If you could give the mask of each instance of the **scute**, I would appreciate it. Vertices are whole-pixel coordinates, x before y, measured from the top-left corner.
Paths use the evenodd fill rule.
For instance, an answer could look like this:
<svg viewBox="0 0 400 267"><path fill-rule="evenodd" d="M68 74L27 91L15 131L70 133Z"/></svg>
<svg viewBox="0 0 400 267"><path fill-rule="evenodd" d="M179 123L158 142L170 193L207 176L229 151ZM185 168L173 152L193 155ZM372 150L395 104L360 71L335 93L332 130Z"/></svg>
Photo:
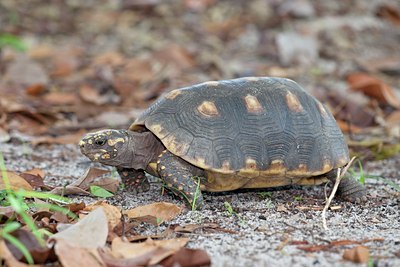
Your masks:
<svg viewBox="0 0 400 267"><path fill-rule="evenodd" d="M342 166L349 161L348 150L343 135L331 113L322 104L293 81L281 78L251 77L200 84L175 90L152 105L131 125L130 129L134 131L146 128L157 136L169 151L196 166L223 177L229 174L239 177L287 177L298 178L316 176Z"/></svg>

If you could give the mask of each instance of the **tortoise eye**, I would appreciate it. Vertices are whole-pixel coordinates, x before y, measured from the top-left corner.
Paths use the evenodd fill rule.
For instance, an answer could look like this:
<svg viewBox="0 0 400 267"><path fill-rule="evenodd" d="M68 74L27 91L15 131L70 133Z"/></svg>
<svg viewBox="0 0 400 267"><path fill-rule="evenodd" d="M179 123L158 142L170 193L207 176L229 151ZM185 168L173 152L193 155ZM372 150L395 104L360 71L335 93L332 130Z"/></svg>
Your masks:
<svg viewBox="0 0 400 267"><path fill-rule="evenodd" d="M106 139L104 138L99 139L95 140L95 144L99 146L103 146L106 142Z"/></svg>

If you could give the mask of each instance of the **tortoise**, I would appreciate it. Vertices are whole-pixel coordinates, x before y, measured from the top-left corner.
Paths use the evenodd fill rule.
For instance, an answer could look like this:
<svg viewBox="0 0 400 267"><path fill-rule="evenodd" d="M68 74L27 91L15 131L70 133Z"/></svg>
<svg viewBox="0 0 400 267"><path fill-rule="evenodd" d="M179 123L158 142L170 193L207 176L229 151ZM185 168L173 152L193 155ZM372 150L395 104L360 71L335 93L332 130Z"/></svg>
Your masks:
<svg viewBox="0 0 400 267"><path fill-rule="evenodd" d="M115 166L127 188L134 193L148 191L150 186L145 173L162 178L168 189L185 199L190 208L199 208L203 202L202 191L220 192L246 188L261 188L291 185L317 185L336 179L337 170L349 163L349 152L343 135L330 111L320 102L292 80L283 78L261 77L248 77L229 80L207 82L171 91L163 96L140 115L127 130L108 129L86 134L79 143L81 152L93 161L108 165ZM342 179L337 194L346 200L357 202L365 198L366 190L355 178Z"/></svg>

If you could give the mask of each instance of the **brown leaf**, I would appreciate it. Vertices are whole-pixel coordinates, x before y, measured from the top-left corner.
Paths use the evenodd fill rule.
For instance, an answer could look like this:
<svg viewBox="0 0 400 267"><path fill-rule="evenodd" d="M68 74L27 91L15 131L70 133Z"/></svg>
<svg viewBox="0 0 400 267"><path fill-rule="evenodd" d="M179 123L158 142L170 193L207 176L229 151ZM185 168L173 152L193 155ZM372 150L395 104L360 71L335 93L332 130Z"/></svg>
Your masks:
<svg viewBox="0 0 400 267"><path fill-rule="evenodd" d="M124 56L117 52L113 51L109 52L107 52L99 55L95 57L93 61L94 65L109 65L113 67L116 67L122 65L124 62L125 61Z"/></svg>
<svg viewBox="0 0 400 267"><path fill-rule="evenodd" d="M160 202L142 206L136 208L125 211L124 212L129 218L150 223L155 225L159 225L165 221L171 220L181 213L182 209L178 206L174 204L165 202Z"/></svg>
<svg viewBox="0 0 400 267"><path fill-rule="evenodd" d="M23 178L15 173L10 171L6 171L5 173L6 173L9 183L11 189L14 190L23 189L28 191L32 191L33 189L31 185ZM2 190L6 189L4 181L3 173L1 171L0 174L0 190Z"/></svg>
<svg viewBox="0 0 400 267"><path fill-rule="evenodd" d="M203 250L197 249L182 248L174 254L162 261L160 263L161 266L168 267L179 266L184 267L207 266L211 266L211 260L208 254Z"/></svg>
<svg viewBox="0 0 400 267"><path fill-rule="evenodd" d="M84 195L91 194L87 191L94 180L106 174L111 173L109 172L111 171L102 169L96 168L88 168L83 176L71 184L66 186L67 187L57 187L52 190L51 193L56 194L82 194Z"/></svg>
<svg viewBox="0 0 400 267"><path fill-rule="evenodd" d="M4 240L1 240L0 243L0 258L5 261L6 264L7 262L7 266L18 267L41 267L44 265L29 265L19 261L15 258L6 245Z"/></svg>
<svg viewBox="0 0 400 267"><path fill-rule="evenodd" d="M27 249L33 258L35 263L44 263L48 258L50 254L50 249L46 247L42 247L38 242L37 238L30 232L22 229L18 229L11 234L20 241ZM24 257L21 251L8 241L5 242L9 250L14 256L17 259L21 261L25 258Z"/></svg>
<svg viewBox="0 0 400 267"><path fill-rule="evenodd" d="M44 92L45 88L46 87L42 84L33 84L25 88L26 93L29 95L33 96L37 96Z"/></svg>
<svg viewBox="0 0 400 267"><path fill-rule="evenodd" d="M66 229L50 237L49 242L57 242L61 240L65 242L74 247L89 248L96 249L105 245L108 232L107 218L103 208L99 207L86 216L75 224L72 225Z"/></svg>
<svg viewBox="0 0 400 267"><path fill-rule="evenodd" d="M139 243L130 243L122 241L120 238L115 238L111 244L112 252L115 258L121 258L125 259L141 257L142 256L150 253L151 258L148 264L150 265L154 265L160 262L160 261L173 254L181 248L186 245L189 240L188 238L181 238L155 241L151 239L147 239L145 242Z"/></svg>
<svg viewBox="0 0 400 267"><path fill-rule="evenodd" d="M80 86L79 93L80 97L85 101L96 105L102 105L107 103L108 101L109 103L109 98L99 94L99 92L94 88L89 85L85 85L87 84Z"/></svg>
<svg viewBox="0 0 400 267"><path fill-rule="evenodd" d="M66 206L70 211L75 213L80 211L86 207L86 204L83 202L79 202L81 203L73 203L69 204Z"/></svg>
<svg viewBox="0 0 400 267"><path fill-rule="evenodd" d="M377 12L377 15L389 21L395 25L400 26L400 12L393 6L391 6L387 4L382 4L379 8Z"/></svg>
<svg viewBox="0 0 400 267"><path fill-rule="evenodd" d="M363 73L353 73L347 76L347 80L352 90L357 91L361 91L366 95L375 99L383 104L387 104L395 108L400 108L400 101L397 97L392 88L382 81L376 78Z"/></svg>
<svg viewBox="0 0 400 267"><path fill-rule="evenodd" d="M22 173L19 175L23 178L34 188L39 188L47 190L51 190L53 188L52 187L45 185L43 180L44 176L44 172L42 170L36 169L32 169L32 170Z"/></svg>
<svg viewBox="0 0 400 267"><path fill-rule="evenodd" d="M98 257L96 252L92 249L84 248L77 246L72 245L64 240L58 240L55 246L55 252L57 256L63 267L71 267L82 266L93 267L101 267L105 266L100 257Z"/></svg>
<svg viewBox="0 0 400 267"><path fill-rule="evenodd" d="M371 242L381 242L384 240L381 238L374 238L372 239L365 239L360 241L346 240L340 240L332 241L328 244L324 245L315 245L309 246L297 247L297 248L307 252L315 252L320 251L327 250L333 247L339 246L343 246L357 244L361 244Z"/></svg>
<svg viewBox="0 0 400 267"><path fill-rule="evenodd" d="M356 246L356 247L344 251L343 255L343 259L357 263L367 263L369 259L369 251L367 247L363 246Z"/></svg>
<svg viewBox="0 0 400 267"><path fill-rule="evenodd" d="M77 95L75 93L67 92L51 92L46 94L42 97L45 102L52 105L72 105L78 103L79 103L79 99Z"/></svg>
<svg viewBox="0 0 400 267"><path fill-rule="evenodd" d="M90 184L93 185L98 186L112 193L116 193L119 189L120 181L114 178L104 178L97 180Z"/></svg>
<svg viewBox="0 0 400 267"><path fill-rule="evenodd" d="M122 214L121 215L121 210L115 206L109 204L104 201L100 201L90 205L83 209L85 211L91 211L96 209L100 207L102 207L105 214L107 218L109 229L111 231L118 225L121 220Z"/></svg>

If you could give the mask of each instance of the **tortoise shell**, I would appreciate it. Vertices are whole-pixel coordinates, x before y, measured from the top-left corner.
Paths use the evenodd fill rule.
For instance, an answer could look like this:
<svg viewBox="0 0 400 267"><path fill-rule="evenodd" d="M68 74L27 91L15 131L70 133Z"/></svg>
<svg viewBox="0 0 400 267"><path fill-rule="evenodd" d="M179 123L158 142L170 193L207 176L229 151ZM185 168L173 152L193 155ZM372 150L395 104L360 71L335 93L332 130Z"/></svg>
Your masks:
<svg viewBox="0 0 400 267"><path fill-rule="evenodd" d="M130 130L137 131L149 130L160 140L169 151L190 163L211 173L221 174L217 177L266 177L277 177L280 185L293 183L293 178L314 177L343 166L349 161L348 149L343 135L330 111L314 97L309 94L295 82L285 78L250 77L221 81L213 81L171 91L152 105L130 126ZM247 187L263 187L269 182L257 183ZM283 177L292 178L283 183ZM221 189L227 190L226 183Z"/></svg>

